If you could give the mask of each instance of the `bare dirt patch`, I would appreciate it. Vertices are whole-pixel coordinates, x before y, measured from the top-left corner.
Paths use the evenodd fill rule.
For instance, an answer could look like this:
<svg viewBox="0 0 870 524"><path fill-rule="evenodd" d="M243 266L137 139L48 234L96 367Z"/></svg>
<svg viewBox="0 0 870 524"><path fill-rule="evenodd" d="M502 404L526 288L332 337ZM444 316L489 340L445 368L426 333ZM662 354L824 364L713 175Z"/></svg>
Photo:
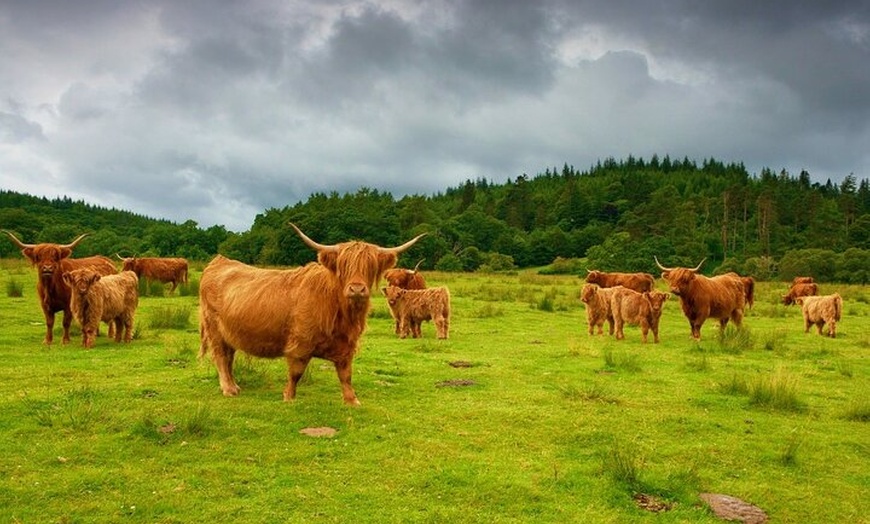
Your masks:
<svg viewBox="0 0 870 524"><path fill-rule="evenodd" d="M706 502L717 517L725 520L738 521L748 524L764 524L769 521L767 514L761 509L738 498L722 494L702 493L699 497Z"/></svg>
<svg viewBox="0 0 870 524"><path fill-rule="evenodd" d="M463 387L475 385L477 383L473 380L467 379L450 379L452 380L447 380L436 383L436 387Z"/></svg>
<svg viewBox="0 0 870 524"><path fill-rule="evenodd" d="M310 427L299 430L300 433L311 437L324 437L331 438L337 434L337 430L333 428L329 427Z"/></svg>

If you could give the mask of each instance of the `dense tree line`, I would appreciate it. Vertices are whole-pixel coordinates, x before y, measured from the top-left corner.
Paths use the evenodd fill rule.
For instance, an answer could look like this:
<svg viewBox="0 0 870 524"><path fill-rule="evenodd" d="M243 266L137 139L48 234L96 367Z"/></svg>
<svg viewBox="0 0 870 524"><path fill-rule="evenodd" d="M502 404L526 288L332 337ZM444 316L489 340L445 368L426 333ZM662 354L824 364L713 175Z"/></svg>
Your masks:
<svg viewBox="0 0 870 524"><path fill-rule="evenodd" d="M850 175L841 183L813 183L805 170L796 176L766 169L752 177L741 163L724 164L711 158L697 165L697 161L654 156L648 160L630 156L624 160L607 159L582 172L570 166L548 168L533 177L524 174L500 184L480 177L431 196L409 195L396 200L391 194L365 187L352 194L316 193L304 202L263 211L248 231L237 235L217 226L202 231L193 221L177 224L66 200L45 200L0 191L0 226L36 240L68 239L84 228L96 234L88 249L100 253L122 251L205 259L217 252L257 265L297 265L313 259L286 223L292 221L321 243L333 243L358 238L384 245L396 245L424 231L429 234L402 259L403 266L423 260L422 267L450 270L500 269L549 265L579 272L588 267L602 270L655 271L654 255L666 265L694 265L706 257L705 271L735 270L765 278L789 278L794 274L812 274L820 279L865 283L870 277L870 181ZM15 250L3 244L0 253L4 256Z"/></svg>

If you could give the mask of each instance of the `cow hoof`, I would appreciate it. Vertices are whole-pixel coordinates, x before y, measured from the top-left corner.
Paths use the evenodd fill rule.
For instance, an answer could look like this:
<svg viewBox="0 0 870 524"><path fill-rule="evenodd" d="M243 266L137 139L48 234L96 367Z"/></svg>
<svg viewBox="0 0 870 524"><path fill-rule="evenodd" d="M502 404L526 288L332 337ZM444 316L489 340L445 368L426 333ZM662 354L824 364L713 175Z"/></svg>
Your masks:
<svg viewBox="0 0 870 524"><path fill-rule="evenodd" d="M351 399L346 399L344 400L345 404L349 405L350 406L360 406L361 404L357 397L355 397Z"/></svg>
<svg viewBox="0 0 870 524"><path fill-rule="evenodd" d="M238 386L230 388L226 388L222 390L223 395L229 397L237 396L240 392L240 388Z"/></svg>

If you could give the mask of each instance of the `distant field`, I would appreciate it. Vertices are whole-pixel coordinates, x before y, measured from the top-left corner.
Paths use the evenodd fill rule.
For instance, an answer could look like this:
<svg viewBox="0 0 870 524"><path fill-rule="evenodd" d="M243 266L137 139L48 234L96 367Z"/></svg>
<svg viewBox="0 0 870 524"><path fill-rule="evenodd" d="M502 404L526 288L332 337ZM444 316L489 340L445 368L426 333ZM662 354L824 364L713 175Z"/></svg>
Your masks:
<svg viewBox="0 0 870 524"><path fill-rule="evenodd" d="M354 366L354 385L362 407L344 407L332 364L314 359L293 403L281 401L286 374L285 362L239 358L236 376L243 392L236 398L222 397L212 362L197 359L199 343L196 293L164 297L155 292L141 299L135 340L123 346L101 336L92 350L82 349L77 327L70 345L43 346L44 322L35 294L35 272L21 259L0 262L0 522L311 522L453 522L476 523L563 522L719 522L697 496L703 492L726 493L761 507L776 523L867 522L870 509L870 287L821 285L822 294L839 291L846 301L836 340L804 333L799 308L779 305L785 283L760 283L743 331L729 330L720 338L714 322L704 325L701 343L693 342L677 300L666 303L659 344L641 344L639 327L626 327L626 341L587 335L579 278L522 273L507 275L425 273L430 284L450 287L454 309L449 340L436 340L432 323L423 324L423 339L397 339L383 297L375 296L369 326ZM333 437L310 437L299 431L322 426L338 430ZM643 509L636 499L652 500L660 513ZM61 319L58 315L54 340L59 342Z"/></svg>

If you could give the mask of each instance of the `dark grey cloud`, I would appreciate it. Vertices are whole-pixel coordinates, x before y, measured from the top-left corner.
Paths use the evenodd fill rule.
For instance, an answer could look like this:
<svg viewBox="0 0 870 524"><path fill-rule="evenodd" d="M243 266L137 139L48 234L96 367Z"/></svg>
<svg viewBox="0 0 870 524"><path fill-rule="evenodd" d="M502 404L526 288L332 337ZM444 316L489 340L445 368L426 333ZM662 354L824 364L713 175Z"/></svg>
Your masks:
<svg viewBox="0 0 870 524"><path fill-rule="evenodd" d="M132 4L90 0L81 2L4 2L0 13L0 187L51 195L62 194L165 218L247 229L257 213L306 199L312 192L353 191L362 185L400 195L433 192L482 176L498 181L568 163L583 169L606 157L666 155L743 162L753 173L765 168L809 171L816 180L870 177L870 9L867 2L615 2L600 0L556 0L540 1L418 0L262 2L149 0Z"/></svg>

